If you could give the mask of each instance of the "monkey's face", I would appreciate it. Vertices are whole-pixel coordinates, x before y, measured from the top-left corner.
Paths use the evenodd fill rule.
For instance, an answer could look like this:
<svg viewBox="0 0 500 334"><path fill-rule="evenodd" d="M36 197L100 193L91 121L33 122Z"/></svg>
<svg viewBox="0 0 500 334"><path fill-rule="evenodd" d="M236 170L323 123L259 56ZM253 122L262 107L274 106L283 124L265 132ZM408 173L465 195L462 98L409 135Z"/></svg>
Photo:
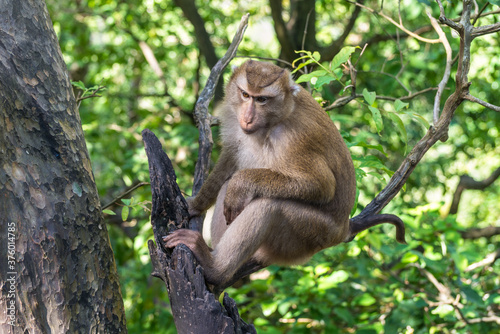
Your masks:
<svg viewBox="0 0 500 334"><path fill-rule="evenodd" d="M277 66L267 63L248 61L241 66L234 74L229 84L227 93L233 105L233 109L236 113L240 127L247 134L252 134L260 130L268 129L277 124L289 115L293 108L293 97L290 79L288 71Z"/></svg>

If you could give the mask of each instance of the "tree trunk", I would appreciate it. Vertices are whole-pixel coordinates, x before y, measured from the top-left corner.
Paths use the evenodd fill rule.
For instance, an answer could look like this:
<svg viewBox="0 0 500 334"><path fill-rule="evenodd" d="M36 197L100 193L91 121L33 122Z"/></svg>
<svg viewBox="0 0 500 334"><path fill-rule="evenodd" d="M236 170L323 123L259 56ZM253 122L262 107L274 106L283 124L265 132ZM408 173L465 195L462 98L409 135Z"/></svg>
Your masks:
<svg viewBox="0 0 500 334"><path fill-rule="evenodd" d="M0 0L0 143L0 303L2 310L0 317L0 333L115 333L126 332L124 310L115 263L100 205L71 84L45 4L43 0Z"/></svg>

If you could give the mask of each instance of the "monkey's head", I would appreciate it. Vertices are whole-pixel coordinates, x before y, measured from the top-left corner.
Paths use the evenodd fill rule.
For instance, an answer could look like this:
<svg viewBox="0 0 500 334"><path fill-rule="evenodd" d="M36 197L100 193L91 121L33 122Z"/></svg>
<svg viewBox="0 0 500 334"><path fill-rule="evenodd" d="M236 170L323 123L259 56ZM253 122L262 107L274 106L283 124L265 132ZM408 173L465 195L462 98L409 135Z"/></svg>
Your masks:
<svg viewBox="0 0 500 334"><path fill-rule="evenodd" d="M249 60L235 70L226 88L226 101L236 115L241 129L247 134L251 134L263 129L269 129L288 117L293 110L294 106L294 98L301 89L291 78L289 71L269 63Z"/></svg>

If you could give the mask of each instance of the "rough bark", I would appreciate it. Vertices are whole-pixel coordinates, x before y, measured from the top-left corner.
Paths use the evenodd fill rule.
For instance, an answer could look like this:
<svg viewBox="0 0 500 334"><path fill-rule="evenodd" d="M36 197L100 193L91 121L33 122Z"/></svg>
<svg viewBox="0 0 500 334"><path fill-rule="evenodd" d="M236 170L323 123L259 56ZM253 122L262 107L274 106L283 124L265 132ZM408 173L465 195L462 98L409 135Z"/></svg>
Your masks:
<svg viewBox="0 0 500 334"><path fill-rule="evenodd" d="M13 0L0 0L0 143L0 283L2 312L0 316L0 333L126 333L123 303L113 254L104 222L78 112L70 81L44 0L17 1ZM11 306L6 313L3 305Z"/></svg>

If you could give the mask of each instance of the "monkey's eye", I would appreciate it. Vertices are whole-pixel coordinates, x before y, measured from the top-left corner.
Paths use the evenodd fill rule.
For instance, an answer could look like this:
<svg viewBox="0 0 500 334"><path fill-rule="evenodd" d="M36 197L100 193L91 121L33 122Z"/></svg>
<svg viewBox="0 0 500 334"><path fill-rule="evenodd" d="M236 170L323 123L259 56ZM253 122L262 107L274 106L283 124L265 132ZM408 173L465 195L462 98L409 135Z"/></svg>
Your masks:
<svg viewBox="0 0 500 334"><path fill-rule="evenodd" d="M262 104L267 102L268 101L268 97L264 96L259 96L255 98L257 99L255 100L259 103L263 103Z"/></svg>
<svg viewBox="0 0 500 334"><path fill-rule="evenodd" d="M250 95L246 92L242 90L241 91L242 96L245 100L246 99L250 98Z"/></svg>

